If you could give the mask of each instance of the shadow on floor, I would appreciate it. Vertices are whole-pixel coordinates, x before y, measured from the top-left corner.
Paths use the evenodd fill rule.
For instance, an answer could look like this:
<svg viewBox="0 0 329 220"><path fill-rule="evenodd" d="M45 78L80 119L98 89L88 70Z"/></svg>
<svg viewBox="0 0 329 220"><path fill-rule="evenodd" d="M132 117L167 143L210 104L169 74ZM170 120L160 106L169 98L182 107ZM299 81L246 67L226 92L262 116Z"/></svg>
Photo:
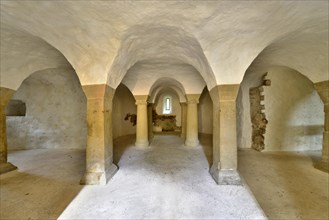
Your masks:
<svg viewBox="0 0 329 220"><path fill-rule="evenodd" d="M84 153L71 151L59 153L54 153L42 150L25 150L23 151L15 152L10 155L12 163L18 166L18 170L7 173L0 176L1 208L0 219L57 219L66 208L82 190L83 186L79 185L79 181L84 171ZM42 157L48 157L48 160Z"/></svg>
<svg viewBox="0 0 329 220"><path fill-rule="evenodd" d="M209 169L210 169L213 162L213 138L212 134L199 134L199 140L202 147L204 153L207 159L209 165Z"/></svg>
<svg viewBox="0 0 329 220"><path fill-rule="evenodd" d="M122 156L127 149L131 147L134 147L136 139L135 136L136 136L135 134L131 134L131 135L120 136L120 137L114 139L113 142L113 163L118 166Z"/></svg>

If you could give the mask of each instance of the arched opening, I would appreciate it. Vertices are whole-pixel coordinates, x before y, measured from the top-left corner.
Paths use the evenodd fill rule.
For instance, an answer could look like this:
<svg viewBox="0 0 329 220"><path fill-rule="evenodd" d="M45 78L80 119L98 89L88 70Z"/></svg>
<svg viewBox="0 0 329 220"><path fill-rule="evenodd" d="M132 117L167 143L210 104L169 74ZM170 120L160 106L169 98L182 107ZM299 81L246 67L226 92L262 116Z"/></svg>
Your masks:
<svg viewBox="0 0 329 220"><path fill-rule="evenodd" d="M14 105L7 106L6 129L8 148L8 160L19 169L3 175L0 183L7 186L1 189L1 195L10 201L17 197L13 192L25 195L20 201L20 210L13 216L20 215L22 211L26 215L37 217L34 210L38 208L43 208L48 210L47 216L57 218L80 191L82 187L78 183L85 170L85 157L87 126L85 122L86 114L86 99L75 71L70 68L54 68L37 71L24 80L12 97ZM25 115L21 114L23 110L23 103L26 109ZM61 201L63 194L66 198L65 202ZM49 207L49 200L54 205ZM20 100L19 102L13 100Z"/></svg>
<svg viewBox="0 0 329 220"><path fill-rule="evenodd" d="M122 156L129 146L134 143L134 138L136 134L136 110L135 99L131 92L125 85L121 83L116 89L113 99L112 121L113 133L113 162L120 168L121 165L120 162Z"/></svg>
<svg viewBox="0 0 329 220"><path fill-rule="evenodd" d="M194 167L199 163L199 167L194 169L199 170L202 166L204 174L211 178L208 172L209 168L209 161L207 157L212 155L210 149L206 155L198 140L198 108L199 98L206 85L206 81L212 85L216 82L199 44L190 38L183 40L186 34L177 35L177 29L172 27L157 27L157 30L168 30L168 39L163 38L150 27L138 27L138 29L132 29L128 31L120 47L118 54L110 71L108 81L110 85L124 84L133 94L137 108L136 140L135 144L127 138L115 142L115 148L121 148L123 144L125 149L119 163L120 168L129 170L128 166L132 166L132 161L128 162L127 158L134 158L133 162L149 169L150 164L155 170L151 172L156 172L159 177L164 178L163 173L172 163L172 169L168 169L169 175L173 175L179 167L189 164ZM181 137L174 135L157 135L153 136L152 127L159 127L149 123L152 119L149 109L158 109L157 113L166 117L176 115L176 125L163 129L161 125L160 131L177 131L181 127L181 134L185 123L192 123L192 139L189 135L190 145L186 145L187 133L185 124L185 134ZM189 156L194 150L198 151L193 164L186 158L180 158L184 151ZM138 133L138 124L142 125L143 132ZM190 108L190 120L187 119L187 108ZM211 149L211 138L207 146ZM194 42L187 45L185 41ZM174 163L177 159L181 163ZM207 112L203 111L204 117ZM179 33L184 31L178 29ZM140 142L136 141L141 137ZM203 79L207 75L207 80Z"/></svg>
<svg viewBox="0 0 329 220"><path fill-rule="evenodd" d="M240 130L239 135L239 171L246 180L258 201L265 201L262 192L272 189L283 192L282 196L274 196L272 201L266 200L266 203L276 207L281 207L276 201L283 199L286 203L293 204L297 207L304 207L300 197L309 197L320 202L321 198L309 192L325 186L325 180L313 166L313 163L321 158L322 138L324 116L323 111L323 104L317 92L314 88L314 83L301 73L287 66L270 65L266 68L247 72L241 84L238 99L238 122ZM265 205L265 211L274 217L278 215L272 212ZM305 192L298 195L291 192L297 189ZM264 131L260 134L254 131L258 129ZM313 212L308 207L305 213ZM262 153L255 151L247 148L254 148ZM266 119L266 124L260 121ZM257 115L262 115L265 117L257 117ZM258 134L260 138L254 137ZM250 176L251 169L253 174ZM266 180L263 175L267 176Z"/></svg>
<svg viewBox="0 0 329 220"><path fill-rule="evenodd" d="M213 162L213 108L213 102L211 98L208 90L207 87L205 87L200 97L198 107L198 128L199 138L200 142L209 164L209 168L212 166Z"/></svg>
<svg viewBox="0 0 329 220"><path fill-rule="evenodd" d="M113 100L113 111L112 109L113 125L113 137L114 141L117 138L127 135L131 135L136 133L136 108L135 101L134 97L130 91L125 85L121 83L117 88L114 95Z"/></svg>
<svg viewBox="0 0 329 220"><path fill-rule="evenodd" d="M158 93L153 104L153 119L152 117L153 131L156 133L161 133L163 134L167 132L176 132L178 136L181 131L181 123L182 119L181 106L177 93L173 90L168 89L164 89Z"/></svg>
<svg viewBox="0 0 329 220"><path fill-rule="evenodd" d="M73 69L65 68L51 69L41 70L32 74L26 79L22 83L12 98L12 100L22 100L18 107L24 103L26 109L26 113L23 118L19 115L7 117L7 132L8 150L15 150L40 149L85 149L87 128L85 123L86 111L85 107L86 103L85 97L78 79ZM11 113L13 106L9 105L6 109Z"/></svg>

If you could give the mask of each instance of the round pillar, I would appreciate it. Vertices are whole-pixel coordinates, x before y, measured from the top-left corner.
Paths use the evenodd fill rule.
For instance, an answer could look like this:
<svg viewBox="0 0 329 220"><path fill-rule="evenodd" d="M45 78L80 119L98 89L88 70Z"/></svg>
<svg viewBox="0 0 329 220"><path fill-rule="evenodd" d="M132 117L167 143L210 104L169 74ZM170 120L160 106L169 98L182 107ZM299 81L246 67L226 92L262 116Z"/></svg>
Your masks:
<svg viewBox="0 0 329 220"><path fill-rule="evenodd" d="M188 101L187 102L187 110L186 129L186 138L185 145L187 146L191 146L193 147L198 145L199 144L198 135L198 113L197 108L198 100L200 95L186 95Z"/></svg>
<svg viewBox="0 0 329 220"><path fill-rule="evenodd" d="M146 96L135 96L137 108L137 115L136 134L136 139L135 146L143 148L143 147L147 147L149 145L148 136L148 126L147 107L147 98L144 97Z"/></svg>

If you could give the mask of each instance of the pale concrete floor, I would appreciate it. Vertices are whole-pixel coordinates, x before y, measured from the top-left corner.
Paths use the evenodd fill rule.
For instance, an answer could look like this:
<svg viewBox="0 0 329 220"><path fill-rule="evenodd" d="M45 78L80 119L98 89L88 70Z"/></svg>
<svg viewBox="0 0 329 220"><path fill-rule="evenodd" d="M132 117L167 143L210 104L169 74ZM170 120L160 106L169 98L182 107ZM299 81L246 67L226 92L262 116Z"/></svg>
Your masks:
<svg viewBox="0 0 329 220"><path fill-rule="evenodd" d="M183 146L183 139L173 135L164 136L157 135L148 149L139 150L134 147L134 138L124 137L114 143L116 147L121 146L114 156L120 168L118 172L106 186L86 186L61 215L59 219L93 219L98 218L103 219L107 218L142 219L245 219L262 219L266 218L251 194L244 186L218 186L208 173L209 163L205 155L211 155L209 141L203 143L209 146L192 148Z"/></svg>
<svg viewBox="0 0 329 220"><path fill-rule="evenodd" d="M79 186L78 183L84 171L85 159L84 151L74 150L36 150L14 151L9 153L9 160L20 169L0 176L0 219L54 219L59 217L64 218L107 218L111 217L116 218L157 218L161 217L174 218L219 218L228 219L262 217L262 212L257 207L248 191L242 187L224 186L216 186L208 173L209 163L211 163L211 140L206 137L201 139L202 147L191 149L183 146L183 141L177 137L169 136L157 136L149 150L138 150L133 147L133 137L122 137L115 142L115 162L119 164L120 169L114 178L105 186ZM312 167L312 159L318 159L313 152L296 153L274 152L265 152L261 153L251 150L241 150L239 154L239 171L248 183L250 187L267 216L271 219L328 219L328 174L317 170Z"/></svg>
<svg viewBox="0 0 329 220"><path fill-rule="evenodd" d="M20 168L16 171L0 176L1 185L0 189L1 195L1 219L49 219L59 218L64 219L68 218L75 219L98 219L119 218L130 219L150 218L154 219L165 218L169 219L186 218L203 219L207 218L218 219L262 219L266 218L247 188L240 186L217 186L208 173L211 154L210 139L200 139L204 147L190 148L183 146L183 140L176 136L156 136L150 148L143 150L139 150L133 147L134 137L124 137L115 142L116 149L114 157L120 168L112 180L105 186L79 186L78 183L83 173L84 167L84 152L75 150L36 150L16 151L9 153L9 160Z"/></svg>
<svg viewBox="0 0 329 220"><path fill-rule="evenodd" d="M239 160L239 171L248 184L266 215L271 219L329 219L329 201L328 190L329 174L318 170L313 167L313 162L320 159L321 152L260 152L250 149L239 150L238 156Z"/></svg>

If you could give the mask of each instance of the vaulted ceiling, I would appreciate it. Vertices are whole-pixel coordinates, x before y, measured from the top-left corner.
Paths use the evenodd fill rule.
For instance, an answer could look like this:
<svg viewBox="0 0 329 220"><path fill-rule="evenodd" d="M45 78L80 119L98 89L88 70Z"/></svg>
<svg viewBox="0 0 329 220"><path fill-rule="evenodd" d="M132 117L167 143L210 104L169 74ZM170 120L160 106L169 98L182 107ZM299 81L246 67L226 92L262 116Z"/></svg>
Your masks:
<svg viewBox="0 0 329 220"><path fill-rule="evenodd" d="M135 84L135 89L142 93L141 87L137 85L143 71L154 72L153 83L158 78L173 74L175 79L186 70L192 70L186 78L186 89L194 89L190 84L199 77L199 83L195 84L196 90L207 84L208 90L219 84L236 84L241 82L245 73L250 74L263 71L266 66L273 65L288 66L297 70L315 82L328 79L328 1L154 1L13 1L1 0L1 86L16 89L27 76L40 69L72 65L79 77L81 84L107 84L115 88L123 81L129 86Z"/></svg>

